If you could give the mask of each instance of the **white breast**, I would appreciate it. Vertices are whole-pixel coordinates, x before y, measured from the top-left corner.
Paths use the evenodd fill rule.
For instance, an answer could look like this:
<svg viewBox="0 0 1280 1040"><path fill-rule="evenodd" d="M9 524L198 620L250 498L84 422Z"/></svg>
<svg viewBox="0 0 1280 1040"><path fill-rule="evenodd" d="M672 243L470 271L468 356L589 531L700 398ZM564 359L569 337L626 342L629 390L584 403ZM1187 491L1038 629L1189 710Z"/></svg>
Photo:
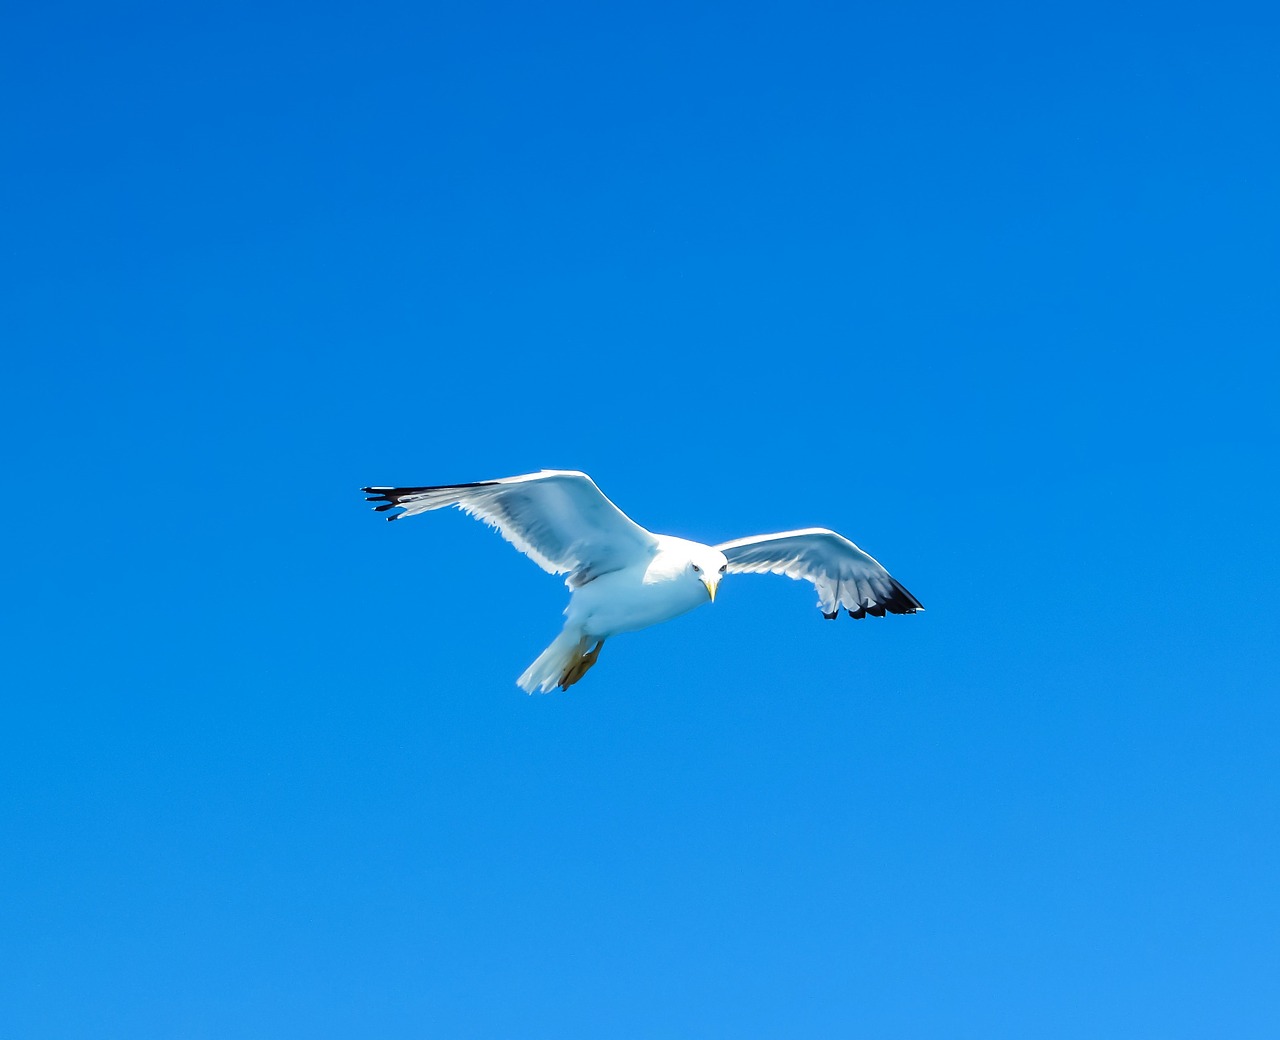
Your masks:
<svg viewBox="0 0 1280 1040"><path fill-rule="evenodd" d="M574 591L566 613L570 625L580 625L587 634L602 639L622 632L635 631L671 619L710 601L706 588L687 568L687 555L681 549L668 554L659 551L646 565L629 568L602 576Z"/></svg>

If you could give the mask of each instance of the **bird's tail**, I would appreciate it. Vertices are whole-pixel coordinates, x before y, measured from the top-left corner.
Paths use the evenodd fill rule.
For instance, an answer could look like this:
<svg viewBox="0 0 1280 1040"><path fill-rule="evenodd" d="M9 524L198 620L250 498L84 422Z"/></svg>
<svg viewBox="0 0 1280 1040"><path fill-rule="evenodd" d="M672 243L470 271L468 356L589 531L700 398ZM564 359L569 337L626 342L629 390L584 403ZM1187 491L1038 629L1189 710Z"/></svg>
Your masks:
<svg viewBox="0 0 1280 1040"><path fill-rule="evenodd" d="M592 649L588 650L592 640L579 630L566 627L517 680L517 685L528 693L546 693L557 687L566 689L581 679L596 661L604 640L597 641Z"/></svg>

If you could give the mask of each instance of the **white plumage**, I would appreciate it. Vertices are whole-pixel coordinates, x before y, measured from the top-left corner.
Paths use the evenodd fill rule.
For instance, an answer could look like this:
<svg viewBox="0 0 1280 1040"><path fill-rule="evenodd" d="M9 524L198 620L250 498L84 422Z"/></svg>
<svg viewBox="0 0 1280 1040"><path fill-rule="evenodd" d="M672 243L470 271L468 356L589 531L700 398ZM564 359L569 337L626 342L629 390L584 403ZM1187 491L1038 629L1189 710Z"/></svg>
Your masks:
<svg viewBox="0 0 1280 1040"><path fill-rule="evenodd" d="M666 621L714 599L720 579L726 572L773 572L815 584L824 617L835 618L842 607L853 617L916 613L923 606L874 559L836 532L815 528L750 537L713 546L649 532L621 512L583 472L547 471L462 485L364 488L378 511L401 509L391 520L451 506L482 519L547 572L564 575L572 592L563 631L517 681L527 692L566 688L579 680L594 663L606 638Z"/></svg>

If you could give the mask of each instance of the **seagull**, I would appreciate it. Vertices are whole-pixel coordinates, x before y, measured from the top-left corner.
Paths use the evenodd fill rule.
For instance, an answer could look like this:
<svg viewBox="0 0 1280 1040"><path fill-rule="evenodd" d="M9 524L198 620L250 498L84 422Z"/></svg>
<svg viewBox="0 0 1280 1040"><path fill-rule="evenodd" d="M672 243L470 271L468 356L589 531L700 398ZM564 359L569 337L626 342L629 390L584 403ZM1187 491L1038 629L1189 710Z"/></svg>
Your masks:
<svg viewBox="0 0 1280 1040"><path fill-rule="evenodd" d="M843 607L852 618L916 613L923 605L872 557L833 530L811 528L746 537L712 546L673 536L652 533L634 522L606 497L588 475L579 471L543 470L536 473L456 485L362 488L378 512L402 510L386 518L394 520L452 506L487 523L549 574L564 574L571 594L563 630L518 679L517 686L529 693L569 689L595 664L605 641L617 634L635 631L669 620L715 600L720 581L726 573L776 573L814 584L823 616L833 620Z"/></svg>

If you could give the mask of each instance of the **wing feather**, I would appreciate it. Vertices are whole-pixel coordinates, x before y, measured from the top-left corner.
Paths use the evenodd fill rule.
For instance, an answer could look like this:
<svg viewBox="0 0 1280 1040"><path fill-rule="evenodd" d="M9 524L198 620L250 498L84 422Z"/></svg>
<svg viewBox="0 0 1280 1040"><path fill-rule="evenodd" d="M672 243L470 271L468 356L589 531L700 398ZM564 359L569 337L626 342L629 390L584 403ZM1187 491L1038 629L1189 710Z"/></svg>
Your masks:
<svg viewBox="0 0 1280 1040"><path fill-rule="evenodd" d="M783 574L793 579L810 581L818 591L820 609L827 618L835 618L842 607L857 620L868 615L883 617L885 613L908 614L924 609L919 601L895 579L872 557L846 538L828 529L813 528L744 538L715 546L727 557L729 572Z"/></svg>
<svg viewBox="0 0 1280 1040"><path fill-rule="evenodd" d="M387 518L392 520L453 506L497 529L501 536L551 574L568 574L567 583L575 588L603 574L618 570L653 553L658 539L619 510L584 472L543 470L537 473L465 484L411 487L364 487L376 511L404 510Z"/></svg>

